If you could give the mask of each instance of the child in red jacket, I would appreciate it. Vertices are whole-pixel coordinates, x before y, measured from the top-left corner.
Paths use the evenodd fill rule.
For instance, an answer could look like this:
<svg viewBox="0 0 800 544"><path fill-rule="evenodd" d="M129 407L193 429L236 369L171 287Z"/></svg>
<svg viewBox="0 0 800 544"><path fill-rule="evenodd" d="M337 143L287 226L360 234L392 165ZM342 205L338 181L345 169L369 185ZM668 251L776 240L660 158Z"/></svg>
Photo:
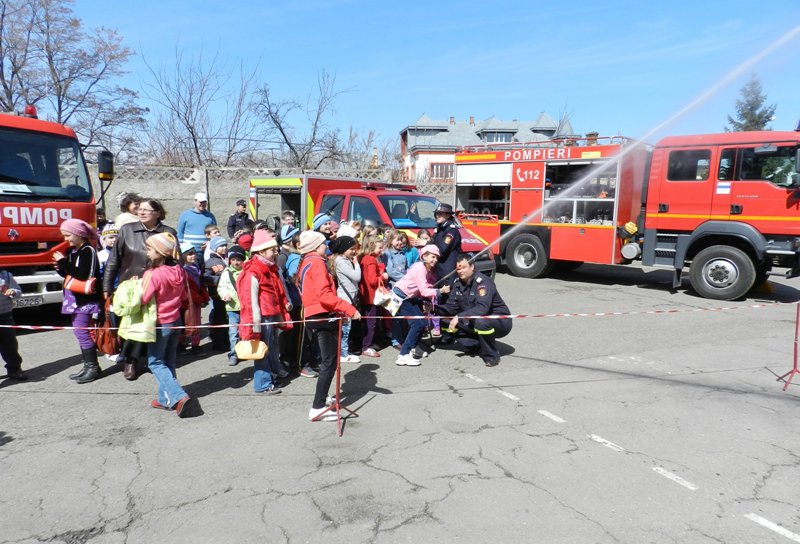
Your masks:
<svg viewBox="0 0 800 544"><path fill-rule="evenodd" d="M360 262L362 273L362 277L359 287L362 306L366 320L366 332L363 336L362 343L362 356L373 357L380 357L380 354L372 347L378 322L375 318L378 314L379 308L372 303L377 289L383 282L388 281L389 277L385 270L385 266L379 259L384 250L384 241L376 236L366 236L363 241L360 254Z"/></svg>
<svg viewBox="0 0 800 544"><path fill-rule="evenodd" d="M257 230L254 236L250 259L245 262L236 281L236 289L240 304L240 320L239 331L241 340L263 340L267 345L268 351L264 358L254 362L254 391L258 393L277 394L282 391L275 386L273 374L279 374L280 361L275 326L285 330L291 329L289 310L291 306L286 295L275 261L278 245L274 237L263 230Z"/></svg>
<svg viewBox="0 0 800 544"><path fill-rule="evenodd" d="M328 269L325 256L327 249L324 235L313 230L300 233L299 252L303 256L299 268L298 279L305 319L310 320L306 324L307 329L319 346L320 354L320 369L313 403L309 413L309 421L327 421L336 420L336 414L330 410L326 403L328 392L335 373L339 357L338 332L339 324L337 320L330 321L323 319L344 315L356 320L362 318L357 309L337 296L333 279Z"/></svg>

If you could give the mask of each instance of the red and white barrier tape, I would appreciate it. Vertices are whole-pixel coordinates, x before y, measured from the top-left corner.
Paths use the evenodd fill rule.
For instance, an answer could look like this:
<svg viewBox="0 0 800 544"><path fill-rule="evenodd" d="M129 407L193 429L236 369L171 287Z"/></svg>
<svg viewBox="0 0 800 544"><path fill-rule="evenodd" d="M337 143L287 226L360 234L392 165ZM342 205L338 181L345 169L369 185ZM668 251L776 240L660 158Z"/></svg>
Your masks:
<svg viewBox="0 0 800 544"><path fill-rule="evenodd" d="M515 319L600 317L619 316L673 314L711 311L716 312L747 309L759 309L780 306L793 305L798 303L787 303L775 302L770 303L722 307L655 310L640 311L608 312L558 313L496 315L464 316L457 316L461 319ZM64 330L87 329L92 330L97 327L85 327L34 325L0 325L0 328L6 328L30 330ZM379 319L426 320L434 317L446 321L454 316L436 316L424 315L422 316L376 316L370 317L362 316L362 319ZM336 317L274 322L268 324L277 326L282 325L315 322L329 322L347 318L344 316ZM230 328L230 324L222 324L218 325L206 325L171 327L167 326L155 327L160 330L189 328L193 329ZM253 324L242 324L247 327Z"/></svg>

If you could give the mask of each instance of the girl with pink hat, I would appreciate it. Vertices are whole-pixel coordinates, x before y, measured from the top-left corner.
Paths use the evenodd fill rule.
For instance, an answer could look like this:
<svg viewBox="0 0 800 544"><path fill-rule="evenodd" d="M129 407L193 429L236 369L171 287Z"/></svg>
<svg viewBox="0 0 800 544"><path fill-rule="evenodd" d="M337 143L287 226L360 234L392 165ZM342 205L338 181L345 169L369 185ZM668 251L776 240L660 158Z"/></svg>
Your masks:
<svg viewBox="0 0 800 544"><path fill-rule="evenodd" d="M417 318L407 321L409 331L400 348L400 354L395 362L399 366L419 366L419 359L428 354L416 346L421 338L426 322L419 318L424 315L423 308L423 299L439 298L441 294L450 293L450 286L446 285L438 289L433 286L436 280L433 270L437 263L440 253L436 245L430 244L419 249L421 261L414 263L405 275L394 286L393 293L403 300L397 315L401 317L413 317Z"/></svg>
<svg viewBox="0 0 800 544"><path fill-rule="evenodd" d="M65 277L64 298L62 305L62 313L72 315L71 322L83 359L83 367L79 372L72 374L70 378L81 384L93 381L100 377L101 373L97 357L97 350L89 332L89 327L92 314L101 312L101 297L99 293L100 281L100 267L96 247L99 237L95 228L80 219L66 219L59 228L69 246L66 256L59 251L53 253L54 266L59 275ZM80 283L84 287L77 292ZM70 290L70 284L76 291Z"/></svg>

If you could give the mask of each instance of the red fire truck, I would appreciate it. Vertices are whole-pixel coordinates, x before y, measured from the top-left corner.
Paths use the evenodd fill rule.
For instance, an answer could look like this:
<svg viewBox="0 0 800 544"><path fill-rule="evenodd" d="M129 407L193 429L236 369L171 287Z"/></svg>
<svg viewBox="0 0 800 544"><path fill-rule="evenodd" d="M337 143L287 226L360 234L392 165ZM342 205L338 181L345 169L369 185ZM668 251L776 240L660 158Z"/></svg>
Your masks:
<svg viewBox="0 0 800 544"><path fill-rule="evenodd" d="M325 176L304 173L299 175L258 177L249 179L249 213L254 218L259 217L259 195L279 195L280 199L277 209L290 209L299 211L302 223L301 228L310 228L315 214L322 212L328 213L336 222L357 220L364 224L379 226L386 225L406 232L413 243L420 229L427 229L432 232L436 227L434 211L439 201L434 197L416 192L413 186L393 184L382 180L353 177ZM488 252L486 243L461 226L461 252L482 254L476 261L476 268L493 277L495 270L494 257Z"/></svg>
<svg viewBox="0 0 800 544"><path fill-rule="evenodd" d="M96 222L95 205L90 179L78 140L72 130L60 124L37 120L35 107L27 106L24 115L8 113L0 114L0 266L12 271L23 292L23 296L15 301L16 307L27 307L62 302L62 279L53 269L52 254L56 251L66 252L68 246L58 228L65 219L78 218L93 224ZM113 170L109 157L110 153L104 152L101 176L110 180Z"/></svg>
<svg viewBox="0 0 800 544"><path fill-rule="evenodd" d="M680 287L682 270L688 265L691 285L702 297L721 300L738 299L780 267L787 279L800 274L800 132L774 132L768 131L666 137L651 147L620 138L592 138L467 148L456 154L456 207L464 211L462 222L488 242L514 275L535 278L547 274L554 266L573 267L582 263L627 264L640 260L643 265L666 267L674 271L673 287Z"/></svg>

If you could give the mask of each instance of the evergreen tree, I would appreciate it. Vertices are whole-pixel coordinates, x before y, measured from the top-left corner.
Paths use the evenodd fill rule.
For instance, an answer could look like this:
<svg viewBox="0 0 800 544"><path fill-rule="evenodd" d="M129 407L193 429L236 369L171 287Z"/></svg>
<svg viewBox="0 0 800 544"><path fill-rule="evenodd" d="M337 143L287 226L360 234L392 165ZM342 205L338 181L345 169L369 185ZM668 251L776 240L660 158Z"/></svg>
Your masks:
<svg viewBox="0 0 800 544"><path fill-rule="evenodd" d="M754 73L740 91L741 98L736 100L736 120L728 114L727 118L730 126L725 128L726 132L739 131L748 131L771 130L766 126L772 119L776 108L775 104L764 106L767 98L763 92L762 85Z"/></svg>

